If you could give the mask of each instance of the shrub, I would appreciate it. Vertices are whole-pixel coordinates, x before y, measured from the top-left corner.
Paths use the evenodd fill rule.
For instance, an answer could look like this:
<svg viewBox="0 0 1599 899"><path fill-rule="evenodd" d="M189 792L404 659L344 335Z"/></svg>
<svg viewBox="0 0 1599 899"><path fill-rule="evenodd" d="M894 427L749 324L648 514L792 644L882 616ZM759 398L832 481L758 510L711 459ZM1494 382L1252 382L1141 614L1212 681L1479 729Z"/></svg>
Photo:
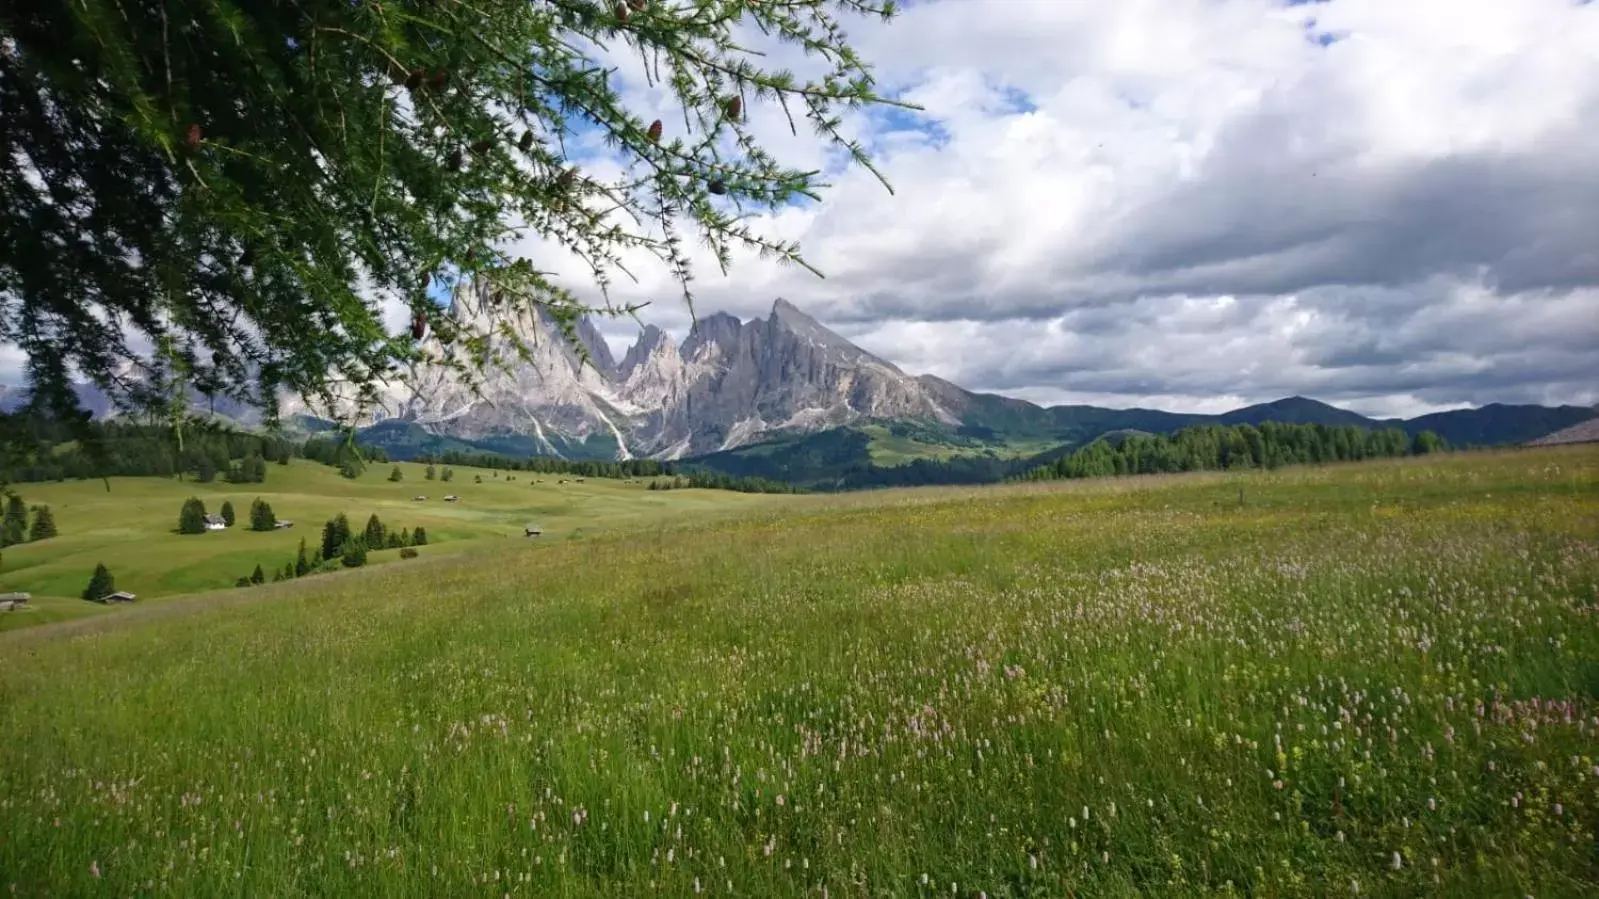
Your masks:
<svg viewBox="0 0 1599 899"><path fill-rule="evenodd" d="M235 586L238 587L249 587L253 585L251 579L248 577L241 577L237 579Z"/></svg>
<svg viewBox="0 0 1599 899"><path fill-rule="evenodd" d="M417 550L411 547L405 547L400 549L399 556L402 559L410 559L418 557L419 554Z"/></svg>
<svg viewBox="0 0 1599 899"><path fill-rule="evenodd" d="M395 465L391 470L388 480L392 482L400 482L403 478L403 472Z"/></svg>

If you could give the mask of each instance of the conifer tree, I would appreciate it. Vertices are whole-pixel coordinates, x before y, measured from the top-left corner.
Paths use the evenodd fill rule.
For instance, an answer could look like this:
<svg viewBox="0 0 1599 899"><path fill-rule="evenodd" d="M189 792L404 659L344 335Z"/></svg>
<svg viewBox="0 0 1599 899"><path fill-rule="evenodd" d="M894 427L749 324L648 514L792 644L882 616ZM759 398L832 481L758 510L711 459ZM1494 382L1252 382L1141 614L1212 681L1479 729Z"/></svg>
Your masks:
<svg viewBox="0 0 1599 899"><path fill-rule="evenodd" d="M29 541L37 541L51 538L57 536L57 530L50 507L46 505L40 505L33 508L33 519L29 534Z"/></svg>
<svg viewBox="0 0 1599 899"><path fill-rule="evenodd" d="M868 66L845 40L846 14L893 17L891 0L787 0L783 3L477 0L469 3L365 3L342 0L228 4L211 1L24 3L25 13L0 17L0 109L5 110L0 190L0 341L18 346L45 402L65 412L77 404L67 381L74 370L121 401L168 412L182 405L186 387L251 403L275 415L279 390L326 400L342 381L370 400L375 384L423 355L445 356L422 336L467 349L443 362L470 376L518 347L485 348L475 340L539 303L568 332L586 307L564 283L508 250L517 235L568 247L605 288L627 254L653 255L689 295L693 273L686 249L703 241L724 271L739 247L805 266L797 245L760 234L749 213L817 195L821 173L786 167L752 137L745 116L751 104L778 104L828 144L870 169L866 149L840 132L843 110L880 103ZM623 83L599 49L636 55L683 113L649 123L626 106ZM762 64L768 53L745 49L734 29L747 29L804 52L823 69L809 82ZM598 133L621 159L604 164L617 175L585 172L567 155L575 137ZM384 300L408 304L415 320L403 334L384 333ZM446 294L489 315L435 316L435 302ZM149 371L146 378L117 377L129 360ZM54 198L72 196L94 215L78 215ZM456 288L473 281L479 301L466 300Z"/></svg>
<svg viewBox="0 0 1599 899"><path fill-rule="evenodd" d="M265 575L261 565L257 563L250 577L251 584L262 584L265 580Z"/></svg>
<svg viewBox="0 0 1599 899"><path fill-rule="evenodd" d="M345 514L341 512L335 518L328 521L323 530L321 550L323 560L331 560L340 554L343 546L350 536L349 522Z"/></svg>
<svg viewBox="0 0 1599 899"><path fill-rule="evenodd" d="M400 468L396 464L391 470L388 480L392 482L400 482L403 478L403 474Z"/></svg>
<svg viewBox="0 0 1599 899"><path fill-rule="evenodd" d="M234 508L230 500L224 502L221 507L219 513L225 524L229 527L233 527L236 521L236 516Z"/></svg>
<svg viewBox="0 0 1599 899"><path fill-rule="evenodd" d="M275 529L276 523L276 518L271 506L262 499L258 497L253 501L250 514L251 529L255 531L270 531Z"/></svg>
<svg viewBox="0 0 1599 899"><path fill-rule="evenodd" d="M203 502L195 497L191 497L185 501L180 513L179 532L183 534L197 534L204 533L206 529L205 524L206 511Z"/></svg>
<svg viewBox="0 0 1599 899"><path fill-rule="evenodd" d="M378 516L374 513L370 517L365 527L363 536L366 544L370 549L382 549L385 544L385 529Z"/></svg>
<svg viewBox="0 0 1599 899"><path fill-rule="evenodd" d="M418 526L412 533L411 546L422 546L427 545L428 541L427 534L424 527Z"/></svg>
<svg viewBox="0 0 1599 899"><path fill-rule="evenodd" d="M293 564L293 572L296 577L303 576L309 572L312 566L307 554L306 540L302 537L300 541L296 558Z"/></svg>
<svg viewBox="0 0 1599 899"><path fill-rule="evenodd" d="M0 547L24 543L27 530L27 507L21 497L12 493L7 500L4 516L0 521Z"/></svg>
<svg viewBox="0 0 1599 899"><path fill-rule="evenodd" d="M113 577L104 564L100 563L96 567L90 581L81 595L84 600L97 601L107 595L116 591L116 585Z"/></svg>

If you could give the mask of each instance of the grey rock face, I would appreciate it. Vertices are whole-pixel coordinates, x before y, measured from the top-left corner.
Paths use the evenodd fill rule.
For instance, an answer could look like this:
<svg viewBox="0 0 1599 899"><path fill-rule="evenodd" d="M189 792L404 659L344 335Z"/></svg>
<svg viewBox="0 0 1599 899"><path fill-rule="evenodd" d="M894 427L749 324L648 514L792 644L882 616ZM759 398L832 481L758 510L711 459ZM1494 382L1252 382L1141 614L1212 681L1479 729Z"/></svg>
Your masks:
<svg viewBox="0 0 1599 899"><path fill-rule="evenodd" d="M528 434L545 453L562 454L596 436L616 442L618 457L676 458L747 444L776 429L819 430L866 418L956 420L936 394L889 362L869 354L780 298L768 318L745 322L722 312L699 319L680 348L660 329L648 325L618 364L592 322L582 321L576 333L589 352L591 365L580 367L578 354L545 314L528 314L511 323L519 337L532 346L532 361L485 373L476 393L445 366L423 366L381 392L379 406L362 414L356 424L364 425L389 418L409 419L436 433L467 439L506 434ZM353 415L353 404L342 402L336 414ZM457 315L471 316L469 301Z"/></svg>

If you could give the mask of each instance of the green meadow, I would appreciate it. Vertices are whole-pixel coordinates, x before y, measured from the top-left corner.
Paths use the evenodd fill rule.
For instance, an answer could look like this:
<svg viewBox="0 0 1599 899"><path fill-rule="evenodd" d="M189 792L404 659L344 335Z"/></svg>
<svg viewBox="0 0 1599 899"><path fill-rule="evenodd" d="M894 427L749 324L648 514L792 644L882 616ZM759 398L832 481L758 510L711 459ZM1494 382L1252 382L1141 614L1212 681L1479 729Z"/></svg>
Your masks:
<svg viewBox="0 0 1599 899"><path fill-rule="evenodd" d="M330 466L297 459L287 466L269 464L265 483L252 484L149 478L13 485L29 504L50 505L61 536L0 550L0 592L25 591L33 594L32 611L0 617L0 630L31 626L67 618L123 612L79 599L97 563L104 563L116 578L117 588L137 594L140 602L229 587L259 564L268 574L294 560L301 538L314 553L325 522L343 511L358 532L373 513L393 529L425 527L430 543L418 551L428 556L523 550L525 525L542 526L544 542L583 537L609 529L770 503L778 497L700 490L649 491L647 482L589 478L580 484L571 476L456 468L451 482L427 481L423 463L398 463L403 480L388 482L392 463L374 464L357 479L346 479ZM198 496L213 514L228 500L235 506L236 524L226 530L188 536L177 533L179 510L188 496ZM295 522L292 528L268 532L249 531L249 509L257 496L270 503L277 518ZM370 552L368 566L400 562L398 549ZM443 501L451 493L462 498L457 504Z"/></svg>
<svg viewBox="0 0 1599 899"><path fill-rule="evenodd" d="M0 634L0 892L7 895L492 896L1591 896L1599 893L1599 448L1582 447L1413 458L1308 469L802 497L745 497L614 484L565 485L426 483L411 465L402 484L350 483L308 465L268 473L274 509L310 530L335 511L438 532L439 551L366 569L167 600ZM56 505L64 543L16 571L8 549L4 584L69 596L100 554L131 589L178 594L240 570L258 534L170 536L186 485L34 486L25 495ZM542 544L504 537L532 517L565 537ZM244 506L256 493L215 484L200 495ZM298 532L263 536L282 558L297 544ZM468 499L459 510L431 499L453 490Z"/></svg>

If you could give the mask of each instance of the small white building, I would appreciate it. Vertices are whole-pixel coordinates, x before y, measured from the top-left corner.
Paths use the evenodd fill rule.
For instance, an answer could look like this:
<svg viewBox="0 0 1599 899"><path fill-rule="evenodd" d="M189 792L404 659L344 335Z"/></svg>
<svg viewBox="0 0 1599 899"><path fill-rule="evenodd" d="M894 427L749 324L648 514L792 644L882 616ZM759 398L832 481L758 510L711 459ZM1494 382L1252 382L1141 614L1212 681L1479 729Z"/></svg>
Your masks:
<svg viewBox="0 0 1599 899"><path fill-rule="evenodd" d="M226 529L227 525L226 521L218 514L214 513L209 513L204 517L205 529L209 531L221 530Z"/></svg>

